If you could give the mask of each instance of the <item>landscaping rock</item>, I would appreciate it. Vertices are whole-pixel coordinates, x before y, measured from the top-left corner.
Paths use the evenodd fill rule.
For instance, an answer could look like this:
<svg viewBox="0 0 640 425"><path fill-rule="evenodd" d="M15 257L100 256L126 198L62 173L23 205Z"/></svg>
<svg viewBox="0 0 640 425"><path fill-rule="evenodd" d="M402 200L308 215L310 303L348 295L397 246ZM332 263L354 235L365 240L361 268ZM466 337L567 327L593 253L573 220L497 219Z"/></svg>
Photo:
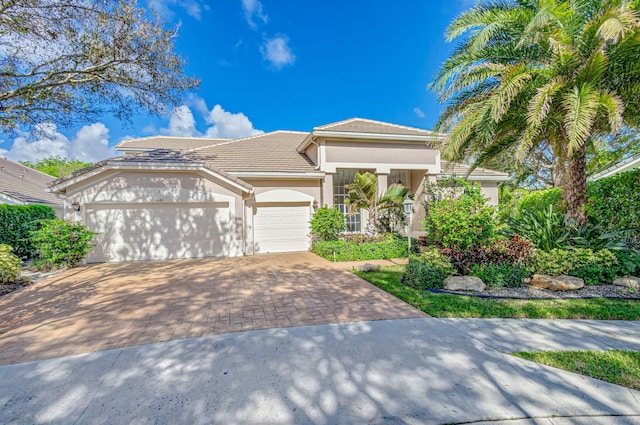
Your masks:
<svg viewBox="0 0 640 425"><path fill-rule="evenodd" d="M480 292L485 291L486 285L480 278L473 276L450 276L444 280L444 289L452 291L476 291Z"/></svg>
<svg viewBox="0 0 640 425"><path fill-rule="evenodd" d="M628 287L634 289L640 289L640 278L631 276L629 277L624 277L615 279L613 283L614 285Z"/></svg>
<svg viewBox="0 0 640 425"><path fill-rule="evenodd" d="M580 289L585 286L584 280L578 277L562 275L556 276L534 274L530 283L532 286L553 291L567 291Z"/></svg>
<svg viewBox="0 0 640 425"><path fill-rule="evenodd" d="M358 265L356 268L357 271L364 272L379 271L380 269L380 265L368 263L364 263L366 264Z"/></svg>

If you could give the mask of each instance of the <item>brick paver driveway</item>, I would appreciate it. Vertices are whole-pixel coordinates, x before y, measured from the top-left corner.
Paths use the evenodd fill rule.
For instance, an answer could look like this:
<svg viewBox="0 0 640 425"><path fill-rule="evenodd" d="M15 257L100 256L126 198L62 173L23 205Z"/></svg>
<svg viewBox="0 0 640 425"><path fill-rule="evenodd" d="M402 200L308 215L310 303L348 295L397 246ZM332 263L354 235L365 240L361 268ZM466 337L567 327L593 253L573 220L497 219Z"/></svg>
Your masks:
<svg viewBox="0 0 640 425"><path fill-rule="evenodd" d="M149 343L239 331L303 325L386 319L425 317L423 313L337 266L311 253L295 253L251 256L239 258L181 260L90 265L71 270L0 298L0 365Z"/></svg>

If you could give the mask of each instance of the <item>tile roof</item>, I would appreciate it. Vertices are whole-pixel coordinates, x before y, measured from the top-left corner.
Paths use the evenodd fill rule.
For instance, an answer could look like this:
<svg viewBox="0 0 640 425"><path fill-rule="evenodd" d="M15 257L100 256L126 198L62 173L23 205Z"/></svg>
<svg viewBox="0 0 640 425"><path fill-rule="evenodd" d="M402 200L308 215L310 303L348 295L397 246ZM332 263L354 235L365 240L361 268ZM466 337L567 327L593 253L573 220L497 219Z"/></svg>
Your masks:
<svg viewBox="0 0 640 425"><path fill-rule="evenodd" d="M203 161L213 166L223 169L228 172L316 172L315 166L311 160L306 154L297 152L296 148L309 133L304 132L284 131L273 132L241 139L237 139L230 143L214 145L184 152L185 157Z"/></svg>
<svg viewBox="0 0 640 425"><path fill-rule="evenodd" d="M227 142L231 139L195 137L152 136L143 138L124 140L116 145L116 150L125 151L131 149L174 149L181 150L197 148L222 143Z"/></svg>
<svg viewBox="0 0 640 425"><path fill-rule="evenodd" d="M432 131L411 127L394 124L372 120L359 118L354 118L346 120L328 124L314 128L314 131L318 130L327 131L364 133L383 134L409 135L430 136L437 136L438 134Z"/></svg>
<svg viewBox="0 0 640 425"><path fill-rule="evenodd" d="M107 165L128 164L139 164L141 163L169 165L200 165L223 176L248 189L253 188L248 183L230 174L211 163L184 156L183 151L172 149L156 149L154 150L141 152L107 159L99 162L58 179L50 182L49 187L56 186L74 178Z"/></svg>
<svg viewBox="0 0 640 425"><path fill-rule="evenodd" d="M470 166L458 163L441 160L441 175L449 176L454 175L463 177L468 175L478 177L482 176L485 177L508 177L508 173L505 173L489 169L479 167L470 172L471 168Z"/></svg>
<svg viewBox="0 0 640 425"><path fill-rule="evenodd" d="M0 193L15 199L19 202L27 204L41 204L58 206L62 205L62 200L58 199L54 194L46 192L47 185L55 179L53 177L4 158L0 158Z"/></svg>

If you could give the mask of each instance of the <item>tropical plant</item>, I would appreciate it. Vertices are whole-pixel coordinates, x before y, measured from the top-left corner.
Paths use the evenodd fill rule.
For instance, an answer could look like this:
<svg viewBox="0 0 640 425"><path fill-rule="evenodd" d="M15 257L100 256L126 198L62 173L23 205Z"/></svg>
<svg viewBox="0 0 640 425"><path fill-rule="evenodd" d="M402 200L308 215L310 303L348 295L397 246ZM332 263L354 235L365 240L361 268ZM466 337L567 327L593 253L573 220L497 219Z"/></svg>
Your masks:
<svg viewBox="0 0 640 425"><path fill-rule="evenodd" d="M447 31L447 38L464 40L442 66L430 86L447 105L436 126L438 130L448 133L442 156L451 160L474 159L473 168L488 163L491 159L512 157L521 162L538 149L548 149L552 154L555 171L567 169L563 194L569 217L585 223L586 217L583 207L586 201L586 148L596 135L615 134L625 125L636 125L640 119L640 39L638 2L621 0L513 0L509 1L482 1L452 22Z"/></svg>
<svg viewBox="0 0 640 425"><path fill-rule="evenodd" d="M310 223L311 225L311 234L317 236L322 240L333 240L337 239L340 233L346 230L345 216L339 210L325 206L318 209L314 214Z"/></svg>
<svg viewBox="0 0 640 425"><path fill-rule="evenodd" d="M566 248L572 235L571 231L565 222L565 215L557 211L551 203L543 210L525 210L516 218L510 222L506 233L520 235L534 244L537 248L547 252L555 248Z"/></svg>
<svg viewBox="0 0 640 425"><path fill-rule="evenodd" d="M378 193L377 176L369 172L355 173L354 182L345 186L348 191L348 195L345 201L351 215L360 209L368 210L368 221L365 229L365 233L370 234L378 233L377 225L380 211L387 209L397 209L402 208L402 203L409 195L408 188L401 184L392 184L380 197Z"/></svg>

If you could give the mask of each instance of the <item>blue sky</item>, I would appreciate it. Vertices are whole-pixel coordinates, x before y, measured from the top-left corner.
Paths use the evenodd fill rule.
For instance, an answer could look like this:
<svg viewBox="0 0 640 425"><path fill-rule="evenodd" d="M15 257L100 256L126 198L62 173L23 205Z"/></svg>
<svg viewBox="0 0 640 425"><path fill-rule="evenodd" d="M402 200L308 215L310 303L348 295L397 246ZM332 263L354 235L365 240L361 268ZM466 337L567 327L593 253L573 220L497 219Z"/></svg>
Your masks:
<svg viewBox="0 0 640 425"><path fill-rule="evenodd" d="M74 128L61 129L48 122L52 134L48 138L6 137L0 145L0 154L16 160L34 160L47 155L60 155L94 162L115 154L113 146L124 138L156 135L238 137L281 129L309 131L316 126L353 117L361 117L430 129L435 123L442 108L426 86L454 46L445 42L444 31L448 24L474 2L470 0L437 1L415 0L386 1L368 0L281 1L271 0L152 0L151 4L170 26L181 25L175 49L187 60L187 73L201 78L201 86L187 95L179 108L166 117L155 117L144 114L136 115L131 126L106 116L95 122L82 123Z"/></svg>

